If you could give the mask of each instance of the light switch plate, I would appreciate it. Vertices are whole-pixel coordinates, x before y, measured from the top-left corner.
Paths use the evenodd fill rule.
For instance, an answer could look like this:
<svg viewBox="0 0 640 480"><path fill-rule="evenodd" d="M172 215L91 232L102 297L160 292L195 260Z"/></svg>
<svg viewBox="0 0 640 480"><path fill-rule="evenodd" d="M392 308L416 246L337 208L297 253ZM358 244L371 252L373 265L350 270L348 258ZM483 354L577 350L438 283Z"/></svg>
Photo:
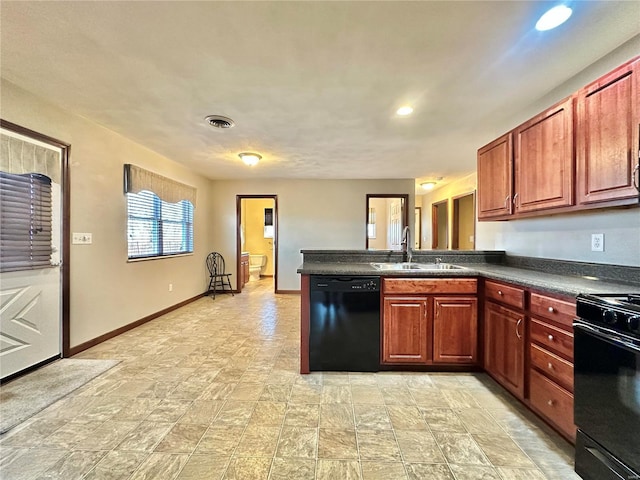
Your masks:
<svg viewBox="0 0 640 480"><path fill-rule="evenodd" d="M72 244L91 244L92 242L92 234L90 233L75 233L75 231L72 235Z"/></svg>

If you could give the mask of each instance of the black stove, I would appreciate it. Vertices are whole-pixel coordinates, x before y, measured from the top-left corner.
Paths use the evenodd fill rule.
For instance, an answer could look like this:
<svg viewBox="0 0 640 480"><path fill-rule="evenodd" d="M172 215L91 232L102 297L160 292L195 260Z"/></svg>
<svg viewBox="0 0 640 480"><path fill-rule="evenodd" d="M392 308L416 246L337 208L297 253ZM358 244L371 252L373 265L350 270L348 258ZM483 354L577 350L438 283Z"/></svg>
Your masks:
<svg viewBox="0 0 640 480"><path fill-rule="evenodd" d="M613 331L623 334L631 335L637 338L640 337L640 294L599 294L595 295L587 294L582 294L577 297L577 316L586 322L605 327Z"/></svg>
<svg viewBox="0 0 640 480"><path fill-rule="evenodd" d="M576 305L577 317L574 322L574 417L577 428L575 470L585 480L640 480L640 294L608 294L588 295L578 295Z"/></svg>

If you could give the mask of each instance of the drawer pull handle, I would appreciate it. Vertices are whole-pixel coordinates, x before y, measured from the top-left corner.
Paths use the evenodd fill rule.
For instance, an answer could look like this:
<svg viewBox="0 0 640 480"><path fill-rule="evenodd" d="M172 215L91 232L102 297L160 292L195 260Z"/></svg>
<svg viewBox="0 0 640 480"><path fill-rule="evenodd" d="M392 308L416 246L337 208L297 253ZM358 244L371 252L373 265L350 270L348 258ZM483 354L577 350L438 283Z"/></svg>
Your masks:
<svg viewBox="0 0 640 480"><path fill-rule="evenodd" d="M548 335L548 340L550 341L554 341L554 339L553 335L549 334L551 335Z"/></svg>
<svg viewBox="0 0 640 480"><path fill-rule="evenodd" d="M552 400L548 400L547 404L550 406L553 406L554 405L554 401Z"/></svg>
<svg viewBox="0 0 640 480"><path fill-rule="evenodd" d="M555 309L551 306L549 308L548 306L548 310L550 313L554 313Z"/></svg>
<svg viewBox="0 0 640 480"><path fill-rule="evenodd" d="M551 370L553 370L553 368L554 368L552 363L549 362L548 364L548 368Z"/></svg>
<svg viewBox="0 0 640 480"><path fill-rule="evenodd" d="M500 290L498 290L497 294L502 296L503 294L504 293Z"/></svg>

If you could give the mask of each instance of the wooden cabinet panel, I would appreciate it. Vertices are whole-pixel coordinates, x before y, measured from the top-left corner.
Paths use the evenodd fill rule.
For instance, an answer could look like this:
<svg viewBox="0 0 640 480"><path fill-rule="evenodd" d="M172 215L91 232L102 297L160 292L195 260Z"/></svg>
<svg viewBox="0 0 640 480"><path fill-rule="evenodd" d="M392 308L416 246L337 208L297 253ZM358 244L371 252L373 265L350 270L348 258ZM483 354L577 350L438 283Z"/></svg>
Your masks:
<svg viewBox="0 0 640 480"><path fill-rule="evenodd" d="M572 323L576 316L576 303L562 300L549 296L535 293L531 293L530 300L530 309L532 314L552 320L568 328L572 328Z"/></svg>
<svg viewBox="0 0 640 480"><path fill-rule="evenodd" d="M514 130L514 172L515 176L514 199L515 213L562 207L573 205L574 166L573 157L573 99L570 97L529 120Z"/></svg>
<svg viewBox="0 0 640 480"><path fill-rule="evenodd" d="M403 298L385 297L384 301L383 324L383 338L382 359L383 363L424 364L428 361L428 344L432 341L429 334L427 310L428 302L427 298Z"/></svg>
<svg viewBox="0 0 640 480"><path fill-rule="evenodd" d="M383 294L425 294L440 293L463 294L475 294L477 290L477 279L464 278L456 279L452 278L448 279L424 278L383 278Z"/></svg>
<svg viewBox="0 0 640 480"><path fill-rule="evenodd" d="M532 344L530 352L531 366L537 368L543 374L570 391L573 391L573 364L537 345Z"/></svg>
<svg viewBox="0 0 640 480"><path fill-rule="evenodd" d="M485 283L485 298L493 300L521 309L524 309L525 303L525 292L523 288L486 280Z"/></svg>
<svg viewBox="0 0 640 480"><path fill-rule="evenodd" d="M491 373L503 386L520 398L524 398L524 335L525 327L523 314L500 306L488 301L485 305L484 319L485 339L485 369Z"/></svg>
<svg viewBox="0 0 640 480"><path fill-rule="evenodd" d="M638 125L640 121L640 60L637 58L582 89L577 94L576 159L577 169L577 202L582 205L622 199L630 199L637 203L638 192L633 184L634 169L638 163Z"/></svg>
<svg viewBox="0 0 640 480"><path fill-rule="evenodd" d="M478 219L487 219L507 216L512 213L512 194L513 174L512 167L513 163L512 134L508 133L478 150L477 156L478 210Z"/></svg>
<svg viewBox="0 0 640 480"><path fill-rule="evenodd" d="M559 354L573 361L573 334L561 329L536 319L532 319L530 331L531 341L539 344L551 351Z"/></svg>
<svg viewBox="0 0 640 480"><path fill-rule="evenodd" d="M478 343L477 332L477 299L468 297L436 297L434 301L433 336L433 363L461 363L472 364L477 362L477 347Z"/></svg>
<svg viewBox="0 0 640 480"><path fill-rule="evenodd" d="M240 275L239 275L241 282L242 286L244 286L249 280L250 273L249 272L249 255L247 254L241 254L241 264Z"/></svg>
<svg viewBox="0 0 640 480"><path fill-rule="evenodd" d="M530 375L530 398L531 406L547 418L571 439L575 439L575 431L573 405L573 395L535 370L531 370Z"/></svg>

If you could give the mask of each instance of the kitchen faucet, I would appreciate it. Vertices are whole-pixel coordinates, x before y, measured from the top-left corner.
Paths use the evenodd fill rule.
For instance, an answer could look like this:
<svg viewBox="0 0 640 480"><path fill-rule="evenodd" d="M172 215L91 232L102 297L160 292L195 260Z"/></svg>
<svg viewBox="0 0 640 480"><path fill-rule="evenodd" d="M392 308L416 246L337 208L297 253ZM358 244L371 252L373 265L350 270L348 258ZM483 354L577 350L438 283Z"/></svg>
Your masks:
<svg viewBox="0 0 640 480"><path fill-rule="evenodd" d="M410 242L411 235L410 234L410 230L409 226L405 226L402 233L402 239L401 243L403 256L402 257L402 261L411 263L412 259L412 250Z"/></svg>

